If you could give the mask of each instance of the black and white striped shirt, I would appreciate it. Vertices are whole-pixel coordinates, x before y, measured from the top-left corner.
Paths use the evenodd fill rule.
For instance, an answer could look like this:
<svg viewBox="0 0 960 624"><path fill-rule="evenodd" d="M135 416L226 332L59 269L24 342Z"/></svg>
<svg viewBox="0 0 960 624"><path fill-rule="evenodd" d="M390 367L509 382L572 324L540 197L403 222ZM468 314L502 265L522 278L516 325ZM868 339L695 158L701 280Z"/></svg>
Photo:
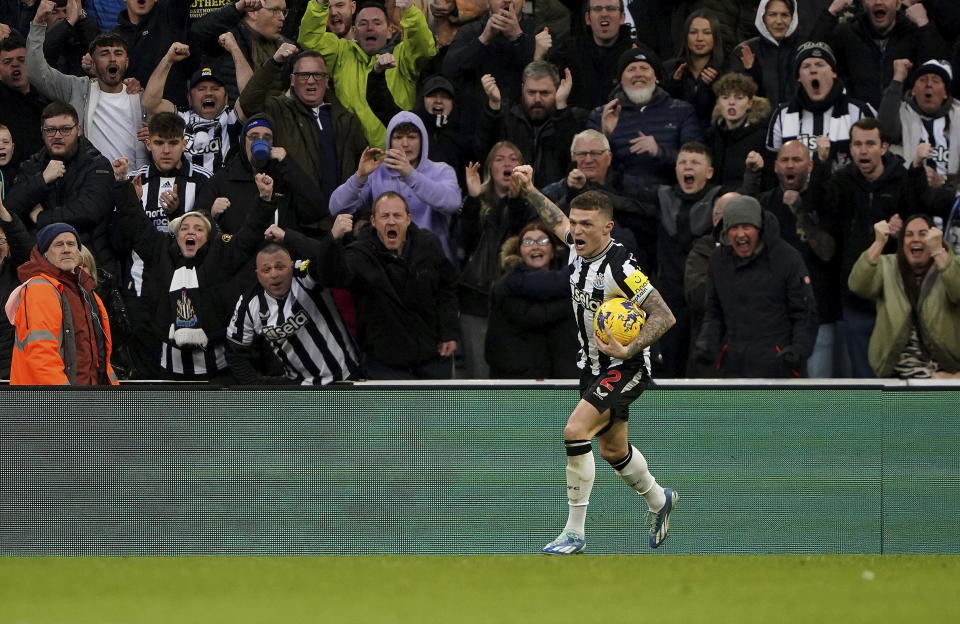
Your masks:
<svg viewBox="0 0 960 624"><path fill-rule="evenodd" d="M185 156L194 164L213 172L222 167L231 147L238 144L242 126L234 109L228 105L218 117L212 120L207 120L191 110L183 110L176 112L185 122L186 126L184 137L186 141Z"/></svg>
<svg viewBox="0 0 960 624"><path fill-rule="evenodd" d="M283 299L278 300L268 294L259 284L239 300L227 330L227 338L236 344L249 347L256 335L262 335L282 363L287 377L304 385L325 384L346 379L358 373L360 369L356 346L344 323L328 289L320 287L308 271L309 261L298 261L295 266L291 290Z"/></svg>
<svg viewBox="0 0 960 624"><path fill-rule="evenodd" d="M640 306L654 289L646 275L641 271L632 255L620 244L613 240L596 257L584 258L576 254L570 233L566 242L570 247L569 263L571 270L570 284L574 311L581 347L578 365L581 369L588 368L595 375L609 367L619 364L621 360L605 355L597 350L594 335L594 314L602 303L610 298L623 297ZM650 359L649 348L645 348L642 355L646 370L650 372Z"/></svg>
<svg viewBox="0 0 960 624"><path fill-rule="evenodd" d="M841 95L834 105L819 113L801 108L796 99L788 103L781 104L772 116L767 135L767 149L776 153L783 144L791 140L797 140L806 145L813 157L817 150L816 139L821 136L829 136L831 143L830 158L833 162L833 171L838 170L850 162L849 142L851 129L854 123L865 117L876 117L876 111L870 104Z"/></svg>

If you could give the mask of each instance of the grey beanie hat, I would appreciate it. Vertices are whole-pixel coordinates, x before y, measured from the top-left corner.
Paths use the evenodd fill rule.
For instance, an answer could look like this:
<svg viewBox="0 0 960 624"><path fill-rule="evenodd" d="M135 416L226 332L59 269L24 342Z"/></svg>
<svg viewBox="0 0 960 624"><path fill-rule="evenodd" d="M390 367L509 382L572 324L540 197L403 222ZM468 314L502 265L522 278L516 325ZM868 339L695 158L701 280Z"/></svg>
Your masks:
<svg viewBox="0 0 960 624"><path fill-rule="evenodd" d="M740 224L747 224L752 225L759 229L762 229L762 208L759 202L755 198L748 196L741 196L730 200L723 209L723 228L725 233L733 227Z"/></svg>

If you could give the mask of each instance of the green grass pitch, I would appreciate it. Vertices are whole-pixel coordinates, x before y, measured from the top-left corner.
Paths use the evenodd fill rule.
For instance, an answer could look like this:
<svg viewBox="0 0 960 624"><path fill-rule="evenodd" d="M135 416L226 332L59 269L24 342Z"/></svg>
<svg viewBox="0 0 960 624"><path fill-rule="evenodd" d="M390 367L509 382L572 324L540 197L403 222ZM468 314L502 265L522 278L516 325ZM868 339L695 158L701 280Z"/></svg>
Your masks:
<svg viewBox="0 0 960 624"><path fill-rule="evenodd" d="M122 558L0 558L0 623L23 624L349 622L366 623L649 622L653 623L916 622L960 622L960 556L790 555L698 556L499 556L220 557Z"/></svg>

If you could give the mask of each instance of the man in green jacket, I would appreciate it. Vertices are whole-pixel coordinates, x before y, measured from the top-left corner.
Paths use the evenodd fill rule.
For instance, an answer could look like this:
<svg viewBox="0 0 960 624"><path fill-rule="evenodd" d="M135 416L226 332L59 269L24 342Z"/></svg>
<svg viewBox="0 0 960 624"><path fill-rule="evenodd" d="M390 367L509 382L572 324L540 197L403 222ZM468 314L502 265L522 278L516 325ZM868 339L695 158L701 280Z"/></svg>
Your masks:
<svg viewBox="0 0 960 624"><path fill-rule="evenodd" d="M416 102L416 85L421 70L428 60L436 54L434 39L422 12L411 4L410 0L398 0L395 4L402 12L403 40L392 48L388 43L390 34L388 17L381 3L367 2L360 5L355 21L357 41L349 41L327 31L329 1L310 1L302 21L298 43L304 48L320 52L333 79L334 89L340 102L360 119L368 144L383 149L386 145L385 127L366 103L367 75L375 66L380 55L390 53L395 57L396 67L386 70L387 84L397 105L406 110L412 109Z"/></svg>

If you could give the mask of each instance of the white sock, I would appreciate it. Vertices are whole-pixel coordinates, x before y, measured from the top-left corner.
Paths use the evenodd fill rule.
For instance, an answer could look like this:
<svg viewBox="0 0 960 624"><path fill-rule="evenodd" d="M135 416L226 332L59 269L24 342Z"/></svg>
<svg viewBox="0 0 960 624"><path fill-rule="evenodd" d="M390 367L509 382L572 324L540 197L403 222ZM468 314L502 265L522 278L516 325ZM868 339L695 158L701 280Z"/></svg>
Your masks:
<svg viewBox="0 0 960 624"><path fill-rule="evenodd" d="M648 464L640 451L631 445L627 456L612 465L623 481L634 490L644 497L650 509L656 511L662 508L666 500L663 488L657 484L655 479L648 469Z"/></svg>
<svg viewBox="0 0 960 624"><path fill-rule="evenodd" d="M569 511L568 519L563 531L571 530L575 531L582 536L585 535L585 518L591 492L595 477L595 462L592 450L583 453L567 456L566 476ZM585 448L590 448L590 440L566 441L567 450L581 451Z"/></svg>

